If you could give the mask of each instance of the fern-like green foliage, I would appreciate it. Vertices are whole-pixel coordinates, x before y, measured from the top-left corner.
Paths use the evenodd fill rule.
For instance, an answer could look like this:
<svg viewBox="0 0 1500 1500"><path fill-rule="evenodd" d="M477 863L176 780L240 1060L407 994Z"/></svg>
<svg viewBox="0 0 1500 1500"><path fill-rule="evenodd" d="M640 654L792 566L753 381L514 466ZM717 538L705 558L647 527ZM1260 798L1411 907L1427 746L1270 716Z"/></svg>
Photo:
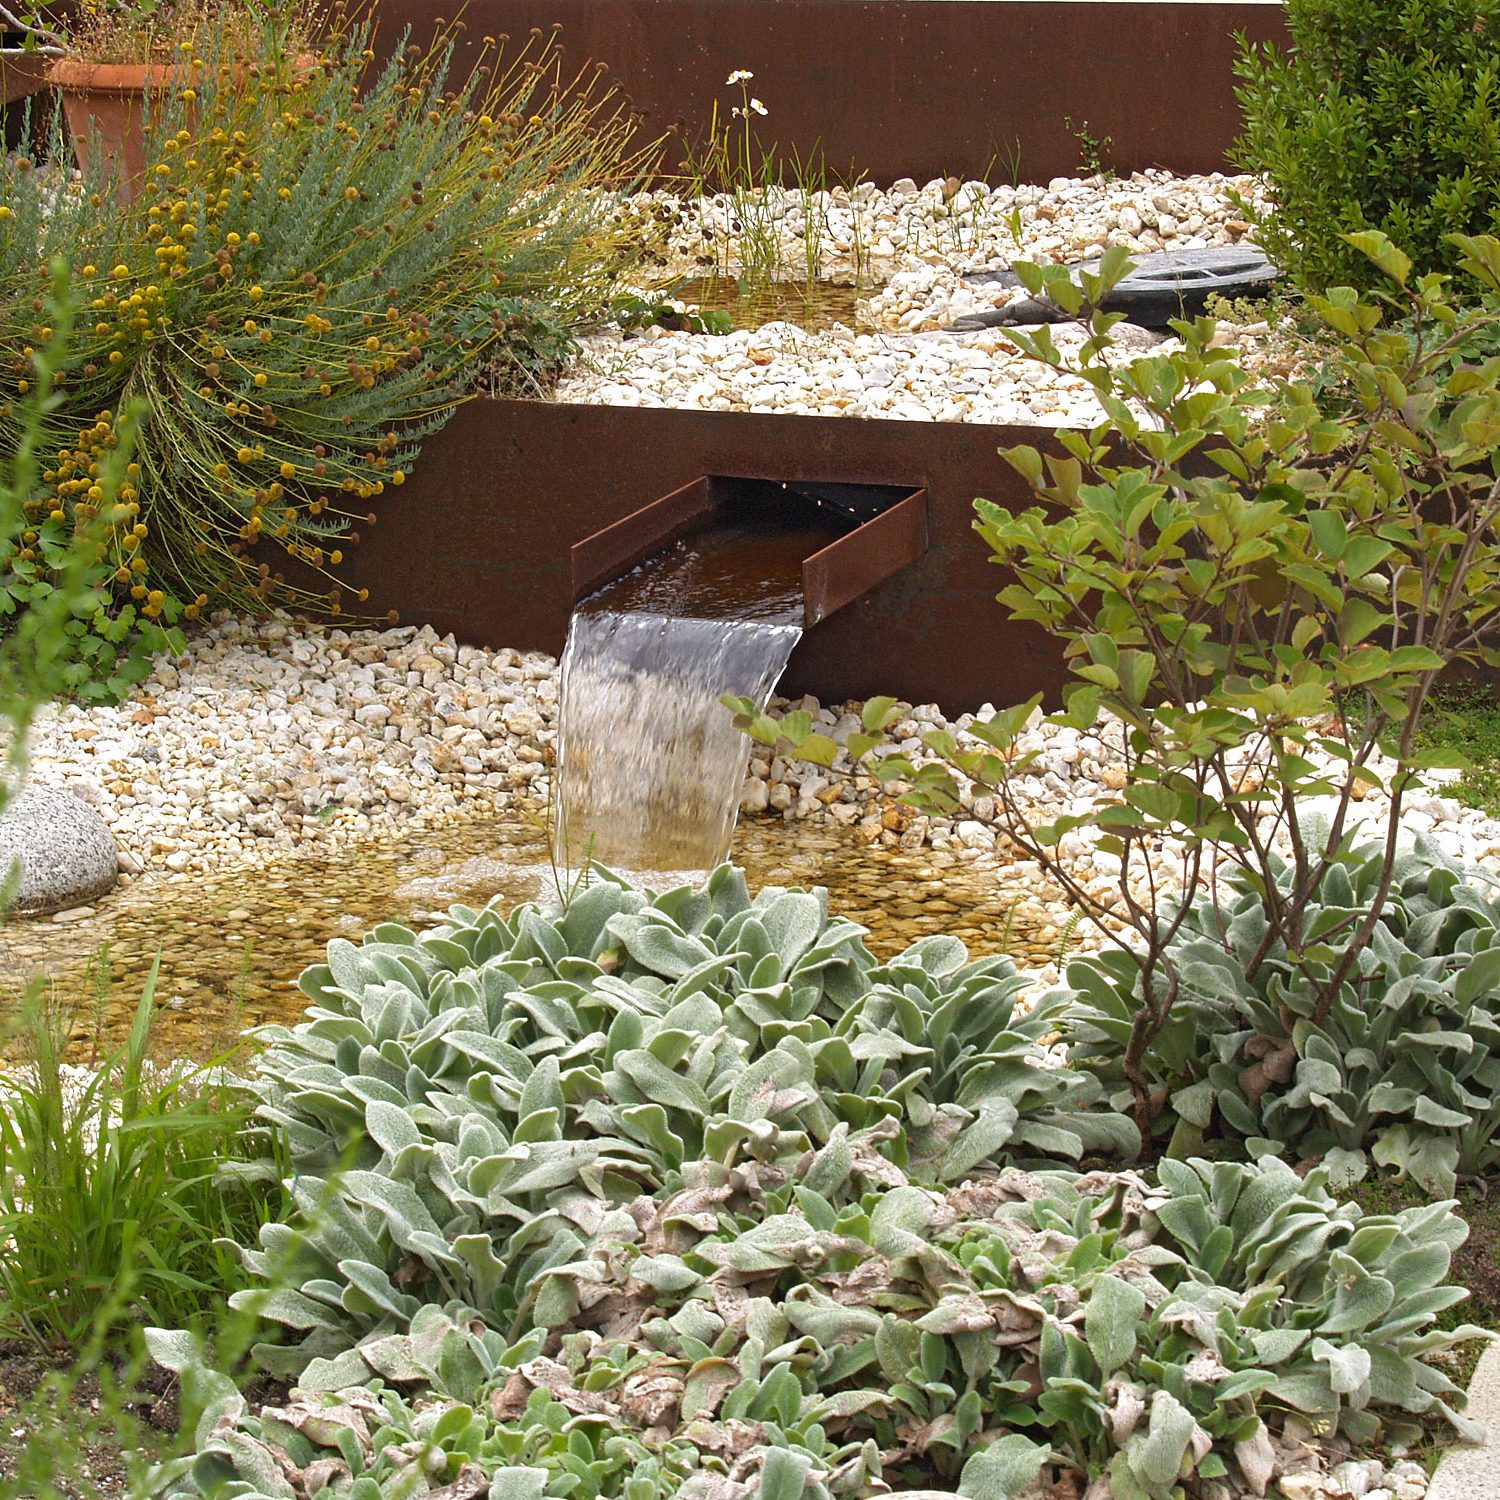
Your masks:
<svg viewBox="0 0 1500 1500"><path fill-rule="evenodd" d="M1242 47L1238 68L1245 129L1233 152L1239 165L1266 178L1275 207L1256 229L1264 246L1307 287L1368 286L1377 280L1368 260L1341 238L1347 233L1378 228L1407 250L1420 271L1452 269L1459 257L1443 237L1449 233L1490 234L1500 231L1500 0L1286 0L1292 51Z"/></svg>

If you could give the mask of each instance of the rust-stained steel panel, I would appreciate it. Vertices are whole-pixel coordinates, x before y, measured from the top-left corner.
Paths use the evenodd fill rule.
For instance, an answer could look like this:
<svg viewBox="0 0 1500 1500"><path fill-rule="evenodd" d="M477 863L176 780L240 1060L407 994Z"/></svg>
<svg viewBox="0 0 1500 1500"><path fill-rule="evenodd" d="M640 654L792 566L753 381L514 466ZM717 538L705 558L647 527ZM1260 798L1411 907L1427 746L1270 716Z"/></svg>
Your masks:
<svg viewBox="0 0 1500 1500"><path fill-rule="evenodd" d="M864 172L880 183L947 176L1039 182L1080 169L1079 130L1107 142L1105 163L1121 173L1156 165L1180 173L1224 169L1230 144L1243 127L1234 91L1235 33L1285 46L1287 33L1281 5L1239 0L1120 4L1102 0L719 0L469 0L461 6L436 0L375 0L381 50L393 49L408 26L419 43L433 36L437 18L461 15L466 29L460 63L477 55L481 38L560 26L569 68L601 60L641 117L641 139L675 134L663 168L678 170L682 137L702 143L716 101L722 114L739 97L724 82L731 69L748 69L769 112L763 133L786 153L823 154L831 173Z"/></svg>
<svg viewBox="0 0 1500 1500"><path fill-rule="evenodd" d="M794 654L782 686L789 694L812 692L829 701L886 693L958 712L1021 700L1040 690L1056 700L1068 673L1059 646L1034 627L1012 623L994 595L1009 580L972 529L976 495L1016 509L1035 503L1026 483L997 456L997 447L1046 440L1045 431L1030 427L588 406L483 399L471 402L426 442L410 482L376 501L378 520L340 568L352 588L369 587L369 614L397 610L405 623L427 622L470 643L560 652L575 599L572 547L663 495L708 474L926 489L927 551L808 632Z"/></svg>
<svg viewBox="0 0 1500 1500"><path fill-rule="evenodd" d="M42 92L48 88L46 74L52 58L11 53L0 59L0 105L9 106Z"/></svg>
<svg viewBox="0 0 1500 1500"><path fill-rule="evenodd" d="M572 545L570 552L574 600L581 600L689 533L714 524L714 514L730 524L745 499L740 493L742 476L716 474L701 477ZM804 626L809 629L922 556L927 544L925 492L920 490L901 499L803 561ZM786 476L794 492L801 475Z"/></svg>
<svg viewBox="0 0 1500 1500"><path fill-rule="evenodd" d="M803 563L804 627L809 629L854 601L901 569L917 561L927 549L927 498L925 490L919 490L814 555Z"/></svg>
<svg viewBox="0 0 1500 1500"><path fill-rule="evenodd" d="M716 504L709 478L701 477L574 544L570 551L574 600L580 600L652 555L664 549L713 510Z"/></svg>

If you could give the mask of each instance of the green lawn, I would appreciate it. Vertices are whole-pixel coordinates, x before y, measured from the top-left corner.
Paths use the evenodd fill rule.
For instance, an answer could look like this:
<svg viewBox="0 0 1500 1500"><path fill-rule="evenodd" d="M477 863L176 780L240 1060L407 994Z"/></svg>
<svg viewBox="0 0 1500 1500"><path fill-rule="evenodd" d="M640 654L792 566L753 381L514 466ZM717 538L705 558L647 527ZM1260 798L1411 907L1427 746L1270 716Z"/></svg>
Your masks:
<svg viewBox="0 0 1500 1500"><path fill-rule="evenodd" d="M1425 746L1459 750L1472 764L1450 790L1461 803L1500 817L1500 694L1487 684L1475 683L1440 688L1431 698L1422 728L1422 742Z"/></svg>

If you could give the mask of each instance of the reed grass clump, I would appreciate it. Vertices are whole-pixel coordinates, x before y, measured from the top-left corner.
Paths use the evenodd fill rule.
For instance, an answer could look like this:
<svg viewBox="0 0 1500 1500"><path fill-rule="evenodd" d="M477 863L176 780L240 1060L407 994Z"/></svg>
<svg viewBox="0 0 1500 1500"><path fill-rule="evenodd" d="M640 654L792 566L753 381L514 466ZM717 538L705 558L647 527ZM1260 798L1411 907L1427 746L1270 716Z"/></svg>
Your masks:
<svg viewBox="0 0 1500 1500"><path fill-rule="evenodd" d="M829 227L830 181L838 181L848 192L862 179L859 172L831 173L825 152L817 142L805 152L764 140L756 124L771 112L750 90L753 72L736 68L724 81L740 100L722 109L715 100L704 142L687 144L682 169L684 199L698 207L712 251L715 274L737 278L743 295L763 291L795 272L809 295L822 278ZM856 282L864 276L868 259L857 212L852 215Z"/></svg>
<svg viewBox="0 0 1500 1500"><path fill-rule="evenodd" d="M87 1070L64 1065L73 1012L38 982L28 990L18 1029L19 1062L0 1085L0 1241L0 1334L77 1348L131 1325L165 1319L176 1325L198 1326L217 1313L219 1299L246 1280L224 1239L253 1232L281 1211L284 1195L271 1159L253 1165L248 1142L252 1129L250 1097L219 1066L153 1065L152 1048L158 966L153 964L123 1045ZM97 994L108 987L108 954L97 965ZM263 1138L254 1150L277 1149Z"/></svg>

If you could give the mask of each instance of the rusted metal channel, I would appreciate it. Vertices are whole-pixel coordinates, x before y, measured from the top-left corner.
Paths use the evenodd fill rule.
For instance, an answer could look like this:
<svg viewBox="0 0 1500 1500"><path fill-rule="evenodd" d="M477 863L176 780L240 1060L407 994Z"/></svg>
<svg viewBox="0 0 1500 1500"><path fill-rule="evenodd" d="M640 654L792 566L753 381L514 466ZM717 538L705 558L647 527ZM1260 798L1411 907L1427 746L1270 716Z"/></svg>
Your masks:
<svg viewBox="0 0 1500 1500"><path fill-rule="evenodd" d="M850 531L804 559L801 569L804 629L812 628L920 557L927 548L926 492L920 488L902 495L900 487L823 485L824 492L853 491L871 513L867 519L852 517ZM572 545L570 557L574 601L581 600L683 537L734 522L743 508L756 506L756 492L765 490L764 480L711 474L699 478ZM781 481L782 492L815 508L824 501L824 494L800 494L798 478Z"/></svg>
<svg viewBox="0 0 1500 1500"><path fill-rule="evenodd" d="M709 477L701 477L572 545L570 552L573 599L577 602L664 548L713 513L716 503Z"/></svg>
<svg viewBox="0 0 1500 1500"><path fill-rule="evenodd" d="M641 118L640 139L674 136L663 169L677 171L684 140L701 144L716 102L721 114L739 99L724 84L730 70L747 69L768 109L764 137L804 161L820 152L831 174L862 172L884 186L904 176L1040 182L1080 169L1080 131L1104 143L1105 164L1122 173L1156 165L1182 174L1221 170L1242 123L1234 91L1235 33L1285 46L1288 31L1276 0L1172 0L1124 4L1103 0L632 0L467 0L463 6L430 0L375 0L379 50L388 54L409 30L419 45L441 30L437 18L463 15L459 70L477 60L484 36L522 38L532 29L561 25L564 58L570 69L601 60Z"/></svg>
<svg viewBox="0 0 1500 1500"><path fill-rule="evenodd" d="M827 559L825 578L810 585L843 605L806 633L782 682L789 693L814 692L826 701L888 693L958 712L1017 701L1041 690L1056 699L1067 676L1059 646L1035 628L1013 623L994 595L1008 581L973 530L975 496L1017 509L1034 503L1027 485L997 454L998 447L1047 441L1046 432L1030 427L587 406L483 399L471 402L426 442L411 481L378 501L378 518L340 568L350 585L371 590L365 609L378 616L395 609L405 623L426 622L471 643L560 652L577 595L604 553L577 564L573 547L709 475L882 486L926 493L880 517L880 531L911 528L897 545L916 552L916 517L923 519L926 549L873 584ZM627 528L615 535L611 566L652 540ZM687 495L678 498L684 516L696 501Z"/></svg>
<svg viewBox="0 0 1500 1500"><path fill-rule="evenodd" d="M927 493L919 488L805 561L803 566L804 624L808 630L875 588L902 569L915 563L927 550Z"/></svg>

